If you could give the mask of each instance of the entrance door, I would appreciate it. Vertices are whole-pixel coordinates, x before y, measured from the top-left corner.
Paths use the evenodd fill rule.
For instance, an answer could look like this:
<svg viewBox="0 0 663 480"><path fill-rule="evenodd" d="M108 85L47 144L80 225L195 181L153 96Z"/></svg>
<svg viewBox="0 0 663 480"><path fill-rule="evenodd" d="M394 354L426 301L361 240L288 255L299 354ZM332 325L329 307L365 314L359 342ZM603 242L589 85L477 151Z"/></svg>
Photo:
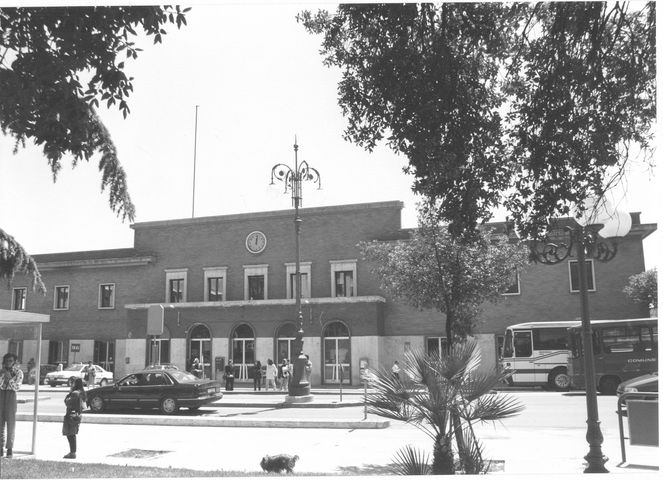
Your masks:
<svg viewBox="0 0 663 480"><path fill-rule="evenodd" d="M333 322L326 327L324 333L323 356L324 354L324 382L331 384L341 384L341 378L343 384L351 384L351 370L350 343L349 332L345 324L338 322Z"/></svg>
<svg viewBox="0 0 663 480"><path fill-rule="evenodd" d="M192 329L189 344L189 365L194 358L198 358L203 370L203 378L211 378L211 336L208 328L203 325L197 325Z"/></svg>
<svg viewBox="0 0 663 480"><path fill-rule="evenodd" d="M514 382L527 383L535 382L535 369L532 357L533 350L532 343L532 331L514 331L513 337L514 357L515 355L513 368L515 372L513 376Z"/></svg>
<svg viewBox="0 0 663 480"><path fill-rule="evenodd" d="M114 372L114 341L94 341L93 363L98 365L110 372Z"/></svg>
<svg viewBox="0 0 663 480"><path fill-rule="evenodd" d="M239 381L246 381L250 380L250 368L255 364L255 335L252 328L249 325L243 324L236 327L232 334L232 356L235 373L235 378Z"/></svg>

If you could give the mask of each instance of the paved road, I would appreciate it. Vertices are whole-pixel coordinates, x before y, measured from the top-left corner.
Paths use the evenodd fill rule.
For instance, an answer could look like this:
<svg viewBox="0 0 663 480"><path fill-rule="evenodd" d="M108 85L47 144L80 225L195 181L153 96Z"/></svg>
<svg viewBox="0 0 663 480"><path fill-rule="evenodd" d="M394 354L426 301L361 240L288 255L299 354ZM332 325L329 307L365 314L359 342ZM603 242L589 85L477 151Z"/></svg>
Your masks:
<svg viewBox="0 0 663 480"><path fill-rule="evenodd" d="M300 460L296 470L300 472L365 474L383 472L397 450L407 444L431 451L431 439L412 426L393 421L389 428L378 430L274 428L246 428L134 425L102 425L83 423L79 437L79 461L191 468L202 470L221 469L227 470L256 471L262 455L284 452L300 455ZM501 424L477 426L478 437L483 441L487 458L505 461L505 472L511 474L576 474L582 472L583 456L589 451L585 439L585 396L580 394L563 394L551 392L518 392L513 394L527 407L521 415L505 420ZM640 478L659 473L650 469L658 466L658 447L627 447L627 465L617 466L621 461L615 397L600 396L598 400L604 438L603 451L610 459L607 466L611 473L633 474ZM218 407L215 415L293 418L312 415L319 418L363 418L363 407L296 409L241 407ZM40 422L38 426L37 458L58 459L66 452L66 441L60 434L60 424ZM31 422L19 422L16 449L28 449L31 430ZM162 452L146 458L130 458L121 454L129 450ZM234 396L232 400L250 399L256 396L247 393ZM62 414L62 399L53 398L54 405L58 403Z"/></svg>

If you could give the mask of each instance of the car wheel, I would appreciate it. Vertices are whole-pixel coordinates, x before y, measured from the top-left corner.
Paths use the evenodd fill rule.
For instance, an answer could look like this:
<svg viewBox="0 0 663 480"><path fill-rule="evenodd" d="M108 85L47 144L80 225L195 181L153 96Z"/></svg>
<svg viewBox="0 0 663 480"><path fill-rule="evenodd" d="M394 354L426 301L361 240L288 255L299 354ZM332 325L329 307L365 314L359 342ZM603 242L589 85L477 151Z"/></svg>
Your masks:
<svg viewBox="0 0 663 480"><path fill-rule="evenodd" d="M101 413L104 409L104 402L102 397L98 395L94 395L89 401L88 404L92 412L97 413Z"/></svg>
<svg viewBox="0 0 663 480"><path fill-rule="evenodd" d="M49 382L49 385L52 387L56 387L57 385L57 383L55 382Z"/></svg>
<svg viewBox="0 0 663 480"><path fill-rule="evenodd" d="M73 386L76 379L76 377L70 377L68 381L68 386L71 387Z"/></svg>
<svg viewBox="0 0 663 480"><path fill-rule="evenodd" d="M562 391L567 390L570 386L571 380L567 373L567 369L563 367L560 367L553 369L549 376L548 383L550 387L558 391Z"/></svg>
<svg viewBox="0 0 663 480"><path fill-rule="evenodd" d="M619 383L622 383L618 377L605 377L600 380L599 386L599 390L601 394L606 395L615 395L618 387Z"/></svg>
<svg viewBox="0 0 663 480"><path fill-rule="evenodd" d="M99 385L103 387L103 386L107 385L108 381L107 379L103 378L102 378L99 383Z"/></svg>
<svg viewBox="0 0 663 480"><path fill-rule="evenodd" d="M171 397L166 397L161 400L160 405L160 409L162 413L168 415L177 412L179 408L175 399Z"/></svg>

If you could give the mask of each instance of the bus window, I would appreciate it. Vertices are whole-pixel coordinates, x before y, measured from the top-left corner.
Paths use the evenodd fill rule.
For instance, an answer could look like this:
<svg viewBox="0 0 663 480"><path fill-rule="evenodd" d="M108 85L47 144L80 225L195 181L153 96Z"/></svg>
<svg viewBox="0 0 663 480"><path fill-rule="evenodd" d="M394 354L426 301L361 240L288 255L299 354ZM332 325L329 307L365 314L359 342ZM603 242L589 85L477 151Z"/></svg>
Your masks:
<svg viewBox="0 0 663 480"><path fill-rule="evenodd" d="M534 350L564 350L568 349L567 340L567 332L565 328L549 328L545 329L537 329L533 330L533 346Z"/></svg>
<svg viewBox="0 0 663 480"><path fill-rule="evenodd" d="M643 351L644 346L641 341L640 334L640 327L626 326L620 327L606 328L602 330L601 341L604 353L630 353L636 351Z"/></svg>
<svg viewBox="0 0 663 480"><path fill-rule="evenodd" d="M509 358L513 357L513 333L511 330L507 330L506 335L504 342L503 354L504 358Z"/></svg>
<svg viewBox="0 0 663 480"><path fill-rule="evenodd" d="M532 336L531 331L515 331L514 334L514 343L515 357L530 357L532 354Z"/></svg>

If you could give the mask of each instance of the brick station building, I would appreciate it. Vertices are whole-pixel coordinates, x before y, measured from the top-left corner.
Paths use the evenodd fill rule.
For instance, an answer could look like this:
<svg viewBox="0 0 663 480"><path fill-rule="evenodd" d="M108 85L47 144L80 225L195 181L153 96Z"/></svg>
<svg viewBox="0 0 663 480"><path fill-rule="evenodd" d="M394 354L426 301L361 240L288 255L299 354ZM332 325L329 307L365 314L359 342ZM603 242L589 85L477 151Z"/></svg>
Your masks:
<svg viewBox="0 0 663 480"><path fill-rule="evenodd" d="M295 261L293 210L266 212L135 223L134 248L35 255L48 292L45 297L31 290L28 277L16 277L10 289L0 289L0 307L51 315L51 322L43 327L42 363L68 363L91 360L114 372L116 378L144 367L150 361L175 364L185 369L193 357L201 358L206 377L221 378L223 364L233 358L239 383L246 379L253 362L291 358L296 326L294 275ZM418 311L386 298L356 246L360 241L402 239L408 234L401 226L402 201L372 203L302 209L301 261L304 350L313 362L312 385L339 384L342 365L346 384L359 384L359 362L387 368L409 348L438 349L444 339L444 320L440 312ZM576 320L580 311L575 272L578 264L572 260L555 266L531 265L515 277L514 287L496 304L486 304L476 333L487 369L496 366L499 345L506 326L527 321ZM634 213L632 230L620 241L618 254L610 263L591 262L590 299L592 319L638 318L649 315L645 308L630 302L622 291L630 276L644 271L643 239L657 228L655 224L642 224ZM154 338L147 335L147 311L152 304L164 306L164 334ZM0 349L21 354L26 340L0 338Z"/></svg>

